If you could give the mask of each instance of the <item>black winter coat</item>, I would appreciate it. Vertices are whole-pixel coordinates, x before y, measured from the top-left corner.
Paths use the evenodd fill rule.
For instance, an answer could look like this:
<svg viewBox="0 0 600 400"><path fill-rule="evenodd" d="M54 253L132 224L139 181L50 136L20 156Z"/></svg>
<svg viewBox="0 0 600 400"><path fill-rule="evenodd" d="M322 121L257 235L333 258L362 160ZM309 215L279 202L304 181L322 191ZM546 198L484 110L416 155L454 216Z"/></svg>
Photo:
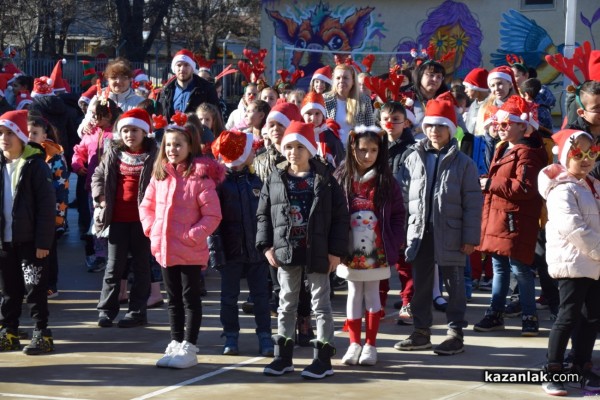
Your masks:
<svg viewBox="0 0 600 400"><path fill-rule="evenodd" d="M255 245L257 229L257 220L256 216L262 185L262 181L254 174L249 172L248 167L241 171L228 170L224 181L217 189L220 201L222 216L221 222L215 234L220 236L224 254L227 262L255 263L266 260L263 254L256 249Z"/></svg>
<svg viewBox="0 0 600 400"><path fill-rule="evenodd" d="M202 78L194 74L192 78L193 82L189 83L194 85L184 112L195 112L199 105L205 102L207 102L219 107L219 99L214 85ZM162 104L164 112L168 121L175 113L173 106L173 102L177 81L175 78L171 82L166 84L159 96L159 102Z"/></svg>
<svg viewBox="0 0 600 400"><path fill-rule="evenodd" d="M328 254L343 257L348 254L349 228L349 214L344 193L325 165L318 161L310 160L311 167L315 174L314 199L310 211L307 229L306 266L306 273L327 273L329 266ZM277 165L263 186L257 211L258 227L256 242L257 249L262 252L271 247L274 248L276 258L281 265L290 265L294 251L289 239L292 223L289 216L290 210L290 204L287 194L287 171L290 164L286 161Z"/></svg>
<svg viewBox="0 0 600 400"><path fill-rule="evenodd" d="M404 154L408 149L411 145L415 143L415 140L411 130L409 129L404 129L397 141L395 141L388 146L388 159L389 165L393 175L396 176L399 172L405 158Z"/></svg>
<svg viewBox="0 0 600 400"><path fill-rule="evenodd" d="M77 134L77 126L75 125L76 113L67 107L62 99L54 94L49 96L42 96L34 98L32 103L29 109L40 113L56 128L57 134L60 144L64 149L65 157L69 166L72 159L74 145L79 142L79 138Z"/></svg>
<svg viewBox="0 0 600 400"><path fill-rule="evenodd" d="M45 153L42 147L36 143L30 143L25 147L22 157L23 166L21 167L13 202L12 243L24 243L33 242L36 248L50 250L55 232L55 220L56 206L55 193L49 168L45 161ZM5 221L3 212L4 202L4 171L6 167L6 159L0 152L0 239L4 242L4 233Z"/></svg>

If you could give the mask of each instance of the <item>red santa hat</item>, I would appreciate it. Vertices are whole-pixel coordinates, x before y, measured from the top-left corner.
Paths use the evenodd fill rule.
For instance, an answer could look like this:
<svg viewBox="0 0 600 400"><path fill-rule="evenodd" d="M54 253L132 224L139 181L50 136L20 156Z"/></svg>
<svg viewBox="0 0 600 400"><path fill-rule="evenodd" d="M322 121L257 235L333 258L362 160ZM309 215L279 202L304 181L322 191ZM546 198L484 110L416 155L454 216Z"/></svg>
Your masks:
<svg viewBox="0 0 600 400"><path fill-rule="evenodd" d="M524 99L517 95L511 95L495 114L495 120L501 122L506 120L519 123L524 123L530 125L536 130L539 126L537 119L537 111L535 106L529 103Z"/></svg>
<svg viewBox="0 0 600 400"><path fill-rule="evenodd" d="M301 113L303 116L307 112L315 109L321 111L321 112L325 118L327 114L323 95L315 92L308 92L305 96L302 102Z"/></svg>
<svg viewBox="0 0 600 400"><path fill-rule="evenodd" d="M4 75L6 74L0 74L0 96L5 97L5 93L7 89L8 84L7 77Z"/></svg>
<svg viewBox="0 0 600 400"><path fill-rule="evenodd" d="M274 120L278 122L282 125L287 128L292 121L302 121L302 116L298 108L295 104L291 103L283 102L278 102L270 111L267 117L267 122Z"/></svg>
<svg viewBox="0 0 600 400"><path fill-rule="evenodd" d="M117 132L120 132L123 127L128 126L134 126L139 128L143 130L147 133L151 132L151 123L149 114L143 109L139 108L133 108L126 112L121 115L117 123Z"/></svg>
<svg viewBox="0 0 600 400"><path fill-rule="evenodd" d="M186 49L181 49L183 50L178 51L173 58L171 65L172 72L175 73L176 65L179 62L185 62L191 65L195 73L197 73L197 64L191 51Z"/></svg>
<svg viewBox="0 0 600 400"><path fill-rule="evenodd" d="M26 110L18 110L14 111L10 111L5 113L0 116L0 126L3 126L9 129L25 144L29 142L27 121L28 111Z"/></svg>
<svg viewBox="0 0 600 400"><path fill-rule="evenodd" d="M9 63L4 66L2 70L3 72L8 74L11 76L8 80L8 83L11 84L17 76L23 75L23 73L16 65L12 63Z"/></svg>
<svg viewBox="0 0 600 400"><path fill-rule="evenodd" d="M463 83L465 87L473 90L485 92L489 91L488 83L487 79L489 74L487 70L483 68L473 68L465 77Z"/></svg>
<svg viewBox="0 0 600 400"><path fill-rule="evenodd" d="M97 88L95 85L91 86L83 93L82 94L78 100L78 103L85 102L83 103L89 104L91 100L97 93Z"/></svg>
<svg viewBox="0 0 600 400"><path fill-rule="evenodd" d="M447 125L453 138L457 129L457 119L454 104L451 102L444 99L431 99L426 103L425 116L422 122L422 129L425 133L425 125Z"/></svg>
<svg viewBox="0 0 600 400"><path fill-rule="evenodd" d="M34 79L34 86L31 95L32 98L54 95L53 89L52 87L53 81L50 77L43 76L42 77Z"/></svg>
<svg viewBox="0 0 600 400"><path fill-rule="evenodd" d="M282 149L286 146L285 145L294 141L297 141L306 147L313 157L317 154L317 144L315 140L314 126L312 124L308 124L298 121L292 121L286 129L280 145Z"/></svg>
<svg viewBox="0 0 600 400"><path fill-rule="evenodd" d="M15 109L17 110L21 110L28 106L32 104L32 99L29 92L27 91L20 91L16 97L15 102L16 104Z"/></svg>
<svg viewBox="0 0 600 400"><path fill-rule="evenodd" d="M566 129L555 133L552 137L557 146L552 149L553 153L558 155L559 162L566 168L570 150L571 150L573 143L577 138L581 136L587 136L593 144L595 141L591 135L583 131L570 129Z"/></svg>
<svg viewBox="0 0 600 400"><path fill-rule="evenodd" d="M66 59L63 58L56 63L54 68L50 76L51 81L52 79L52 85L51 83L52 88L55 93L65 92L70 93L71 89L68 83L63 79L62 65L67 63Z"/></svg>
<svg viewBox="0 0 600 400"><path fill-rule="evenodd" d="M332 70L330 66L326 64L326 66L320 68L316 70L311 78L311 85L313 80L318 79L323 81L329 84L330 85L332 85Z"/></svg>
<svg viewBox="0 0 600 400"><path fill-rule="evenodd" d="M136 69L132 72L133 76L133 80L137 82L151 81L150 80L150 78L146 75L142 69Z"/></svg>
<svg viewBox="0 0 600 400"><path fill-rule="evenodd" d="M509 66L500 66L493 69L489 72L487 79L488 88L489 87L493 79L502 79L510 82L515 92L518 92L519 89L515 79L514 74L512 70Z"/></svg>
<svg viewBox="0 0 600 400"><path fill-rule="evenodd" d="M211 145L211 149L214 156L217 160L221 160L227 167L233 167L243 165L251 154L253 147L254 138L252 133L244 133L237 131L223 131Z"/></svg>

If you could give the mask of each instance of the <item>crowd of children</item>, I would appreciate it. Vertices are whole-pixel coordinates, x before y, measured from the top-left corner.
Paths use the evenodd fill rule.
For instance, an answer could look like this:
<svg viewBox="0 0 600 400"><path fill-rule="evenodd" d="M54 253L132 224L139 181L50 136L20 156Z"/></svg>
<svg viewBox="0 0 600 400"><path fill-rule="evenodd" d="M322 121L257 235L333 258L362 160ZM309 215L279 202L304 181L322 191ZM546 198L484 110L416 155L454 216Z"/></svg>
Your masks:
<svg viewBox="0 0 600 400"><path fill-rule="evenodd" d="M551 374L563 372L568 338L573 338L570 360L584 388L600 392L600 378L591 371L591 355L599 317L600 219L600 66L582 46L574 56L590 63L581 82L558 56L547 61L575 81L568 92L566 128L552 136L553 94L516 55L507 57L508 64L488 71L477 67L449 89L444 61L419 55L411 65L394 66L383 76L370 76L349 58L314 71L307 92L294 87L298 73L267 86L261 73L252 73L237 108L226 116L207 70L198 75L198 64L189 50L178 51L171 66L174 77L156 92L143 71L132 71L126 59L113 60L106 69L107 88L98 83L78 99L82 109L78 143L52 121L38 96L57 96L48 78L14 80L13 87L34 93L29 109L14 111L3 96L0 120L0 259L0 327L0 351L20 350L19 318L23 296L30 305L34 328L32 340L22 351L31 355L54 351L53 337L48 325L48 299L58 296L57 240L65 232L70 170L77 174L80 221L88 271L104 273L98 306L98 327L112 327L122 302L128 303L127 313L116 324L123 329L147 325L147 307L161 305L160 280L167 293L171 340L156 366L185 369L196 365L205 289L202 271L210 265L221 275L220 312L224 341L222 355L240 354L238 308L241 278L246 277L250 293L243 310L254 314L259 354L274 358L264 369L264 375L279 376L294 371L294 345L313 346L315 359L300 374L307 379L321 379L334 374L331 359L336 353L331 301L339 277L347 282L346 324L350 343L341 360L345 365L376 365L378 357L376 339L387 300L392 267L397 271L402 286L397 323L415 326L411 335L393 346L402 351L430 349L432 307L447 314L448 336L432 350L439 355L452 355L465 351L466 308L474 286L492 291L490 306L473 330L480 333L505 329L505 316L521 315L521 336L538 336L539 328L534 278L537 267L543 294L555 321L549 338L546 370ZM547 394L566 395L566 389L558 381L543 384ZM551 141L558 145L558 162L552 164ZM271 315L277 315L276 334L271 333ZM519 300L505 304L510 290ZM511 271L518 285L510 287ZM365 341L360 340L365 318Z"/></svg>

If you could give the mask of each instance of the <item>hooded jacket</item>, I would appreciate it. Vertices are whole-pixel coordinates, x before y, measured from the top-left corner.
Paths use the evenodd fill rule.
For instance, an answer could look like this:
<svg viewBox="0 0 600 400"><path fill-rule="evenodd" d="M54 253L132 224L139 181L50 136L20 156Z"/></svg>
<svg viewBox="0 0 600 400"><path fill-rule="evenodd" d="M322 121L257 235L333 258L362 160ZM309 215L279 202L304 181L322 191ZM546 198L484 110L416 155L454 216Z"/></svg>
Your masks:
<svg viewBox="0 0 600 400"><path fill-rule="evenodd" d="M543 168L538 177L538 186L539 192L546 201L548 210L548 221L546 225L546 259L550 276L556 279L569 278L587 278L598 280L600 276L600 196L595 196L586 180L579 180L567 173L566 169L558 164L553 164ZM597 194L600 194L600 181L592 177L589 177Z"/></svg>
<svg viewBox="0 0 600 400"><path fill-rule="evenodd" d="M49 169L44 160L45 156L43 148L36 143L31 142L26 145L19 161L21 165L14 171L16 186L13 202L12 243L19 243L34 242L36 248L49 250L51 248L55 229L55 218L56 200ZM4 171L6 167L6 159L0 152L0 242L4 240L5 221L3 212L4 200Z"/></svg>
<svg viewBox="0 0 600 400"><path fill-rule="evenodd" d="M430 214L433 227L434 243L434 259L441 266L465 266L465 256L460 250L463 244L479 244L482 198L476 165L467 155L459 151L457 142L454 137L448 145L437 154L438 159L437 176L427 177L427 154L431 149L428 139L419 141L413 146L414 150L406 159L402 173L403 196L407 213L407 236L406 261L412 262L418 254L421 242L427 228L427 219ZM434 180L434 196L427 192L428 180Z"/></svg>
<svg viewBox="0 0 600 400"><path fill-rule="evenodd" d="M224 180L225 168L215 161L205 157L193 159L193 172L187 177L182 176L187 166L181 164L174 166L169 163L165 165L167 176L164 180L151 179L140 207L140 217L144 233L151 240L151 252L162 267L170 267L178 265L200 265L205 268L209 255L207 237L215 231L222 218L220 203L215 187Z"/></svg>
<svg viewBox="0 0 600 400"><path fill-rule="evenodd" d="M542 205L542 199L538 193L537 182L537 177L541 169L547 165L547 155L538 132L534 132L530 137L524 138L508 150L508 142L503 142L498 145L489 171L487 186L484 190L484 201L481 230L481 243L478 249L482 252L514 258L523 263L529 265L533 262Z"/></svg>

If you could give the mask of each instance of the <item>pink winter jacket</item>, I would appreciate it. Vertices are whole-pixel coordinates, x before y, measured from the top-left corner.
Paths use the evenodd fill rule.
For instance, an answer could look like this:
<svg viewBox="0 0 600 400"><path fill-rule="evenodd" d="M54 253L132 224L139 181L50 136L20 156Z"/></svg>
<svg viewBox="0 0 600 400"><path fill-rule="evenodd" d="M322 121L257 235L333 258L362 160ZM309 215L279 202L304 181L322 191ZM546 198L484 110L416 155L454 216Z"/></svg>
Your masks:
<svg viewBox="0 0 600 400"><path fill-rule="evenodd" d="M219 199L215 187L224 180L225 168L215 161L208 158L195 158L194 163L194 170L186 179L182 174L186 167L179 164L175 169L172 164L166 164L167 178L161 181L152 178L139 209L140 217L144 233L151 240L151 251L162 268L178 265L200 265L205 268L209 255L206 238L218 227L222 217Z"/></svg>
<svg viewBox="0 0 600 400"><path fill-rule="evenodd" d="M81 168L87 165L87 171L85 187L87 191L91 189L91 179L94 172L99 163L102 154L98 154L98 150L99 144L104 146L106 140L112 140L113 136L111 128L104 130L101 128L97 127L93 129L92 134L87 134L83 136L80 143L74 146L74 155L73 153L71 168L77 174Z"/></svg>

